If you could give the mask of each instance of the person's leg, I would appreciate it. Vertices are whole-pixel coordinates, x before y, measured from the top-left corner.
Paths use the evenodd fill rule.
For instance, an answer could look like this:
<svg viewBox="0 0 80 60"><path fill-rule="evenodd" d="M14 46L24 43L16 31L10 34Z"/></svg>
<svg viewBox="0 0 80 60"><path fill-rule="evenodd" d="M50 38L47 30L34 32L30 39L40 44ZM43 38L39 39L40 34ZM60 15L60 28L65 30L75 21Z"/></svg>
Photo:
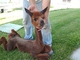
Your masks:
<svg viewBox="0 0 80 60"><path fill-rule="evenodd" d="M30 4L29 3L27 0L23 0L23 22L22 20L23 24L25 33L24 39L27 39L32 40L33 39L32 32L32 27L31 20L29 14L26 13L24 8L28 8Z"/></svg>
<svg viewBox="0 0 80 60"><path fill-rule="evenodd" d="M48 19L48 23L46 23L42 30L43 41L45 45L46 44L50 46L52 46L52 37L51 32L51 28L49 20Z"/></svg>
<svg viewBox="0 0 80 60"><path fill-rule="evenodd" d="M46 23L42 30L43 41L45 45L46 44L50 46L52 46L52 37L51 32L51 28L49 20L48 21L47 25ZM52 55L53 54L53 50L51 48L51 51L47 54Z"/></svg>

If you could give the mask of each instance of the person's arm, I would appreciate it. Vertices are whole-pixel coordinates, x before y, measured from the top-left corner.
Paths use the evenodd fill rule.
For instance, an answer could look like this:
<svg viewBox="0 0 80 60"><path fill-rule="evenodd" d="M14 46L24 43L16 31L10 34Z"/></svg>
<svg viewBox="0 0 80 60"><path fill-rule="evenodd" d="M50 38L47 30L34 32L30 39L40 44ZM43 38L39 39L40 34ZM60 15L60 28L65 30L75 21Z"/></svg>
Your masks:
<svg viewBox="0 0 80 60"><path fill-rule="evenodd" d="M30 4L29 8L28 8L31 12L36 11L38 11L35 0L29 0Z"/></svg>
<svg viewBox="0 0 80 60"><path fill-rule="evenodd" d="M48 7L48 8L45 14L45 19L47 23L48 17L50 6L51 0L42 0L42 9L43 9L47 7Z"/></svg>

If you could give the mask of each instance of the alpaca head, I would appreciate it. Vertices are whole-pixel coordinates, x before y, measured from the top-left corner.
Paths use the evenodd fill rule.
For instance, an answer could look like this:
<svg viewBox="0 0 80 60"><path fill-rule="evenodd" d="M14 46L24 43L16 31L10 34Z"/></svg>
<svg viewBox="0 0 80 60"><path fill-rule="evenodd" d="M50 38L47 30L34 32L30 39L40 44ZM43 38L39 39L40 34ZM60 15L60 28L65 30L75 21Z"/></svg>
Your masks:
<svg viewBox="0 0 80 60"><path fill-rule="evenodd" d="M44 21L45 16L44 15L47 10L48 7L46 7L46 8L39 12L38 11L34 12L30 12L29 10L25 8L25 11L30 15L32 24L33 24L35 28L42 29L45 23L45 19Z"/></svg>

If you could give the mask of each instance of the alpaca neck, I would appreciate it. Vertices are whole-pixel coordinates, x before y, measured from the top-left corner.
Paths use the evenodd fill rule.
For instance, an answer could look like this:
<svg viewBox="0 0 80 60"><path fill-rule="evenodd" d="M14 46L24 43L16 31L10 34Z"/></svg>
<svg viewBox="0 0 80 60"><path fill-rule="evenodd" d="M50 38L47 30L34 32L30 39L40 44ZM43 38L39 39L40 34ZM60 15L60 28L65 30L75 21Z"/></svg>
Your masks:
<svg viewBox="0 0 80 60"><path fill-rule="evenodd" d="M43 43L41 31L37 31L39 30L35 28L36 38L36 42L42 46L44 46L44 43Z"/></svg>

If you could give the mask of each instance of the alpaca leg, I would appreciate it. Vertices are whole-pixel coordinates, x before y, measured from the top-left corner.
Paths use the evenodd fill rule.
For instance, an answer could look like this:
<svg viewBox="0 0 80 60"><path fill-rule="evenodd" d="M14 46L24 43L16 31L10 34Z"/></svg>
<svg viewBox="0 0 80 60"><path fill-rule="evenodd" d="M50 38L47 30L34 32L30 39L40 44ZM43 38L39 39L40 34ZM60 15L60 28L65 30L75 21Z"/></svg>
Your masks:
<svg viewBox="0 0 80 60"><path fill-rule="evenodd" d="M7 50L10 51L15 49L15 42L10 40L9 40L7 44Z"/></svg>
<svg viewBox="0 0 80 60"><path fill-rule="evenodd" d="M39 60L48 60L49 59L49 55L47 53L44 53L36 55L36 59Z"/></svg>

